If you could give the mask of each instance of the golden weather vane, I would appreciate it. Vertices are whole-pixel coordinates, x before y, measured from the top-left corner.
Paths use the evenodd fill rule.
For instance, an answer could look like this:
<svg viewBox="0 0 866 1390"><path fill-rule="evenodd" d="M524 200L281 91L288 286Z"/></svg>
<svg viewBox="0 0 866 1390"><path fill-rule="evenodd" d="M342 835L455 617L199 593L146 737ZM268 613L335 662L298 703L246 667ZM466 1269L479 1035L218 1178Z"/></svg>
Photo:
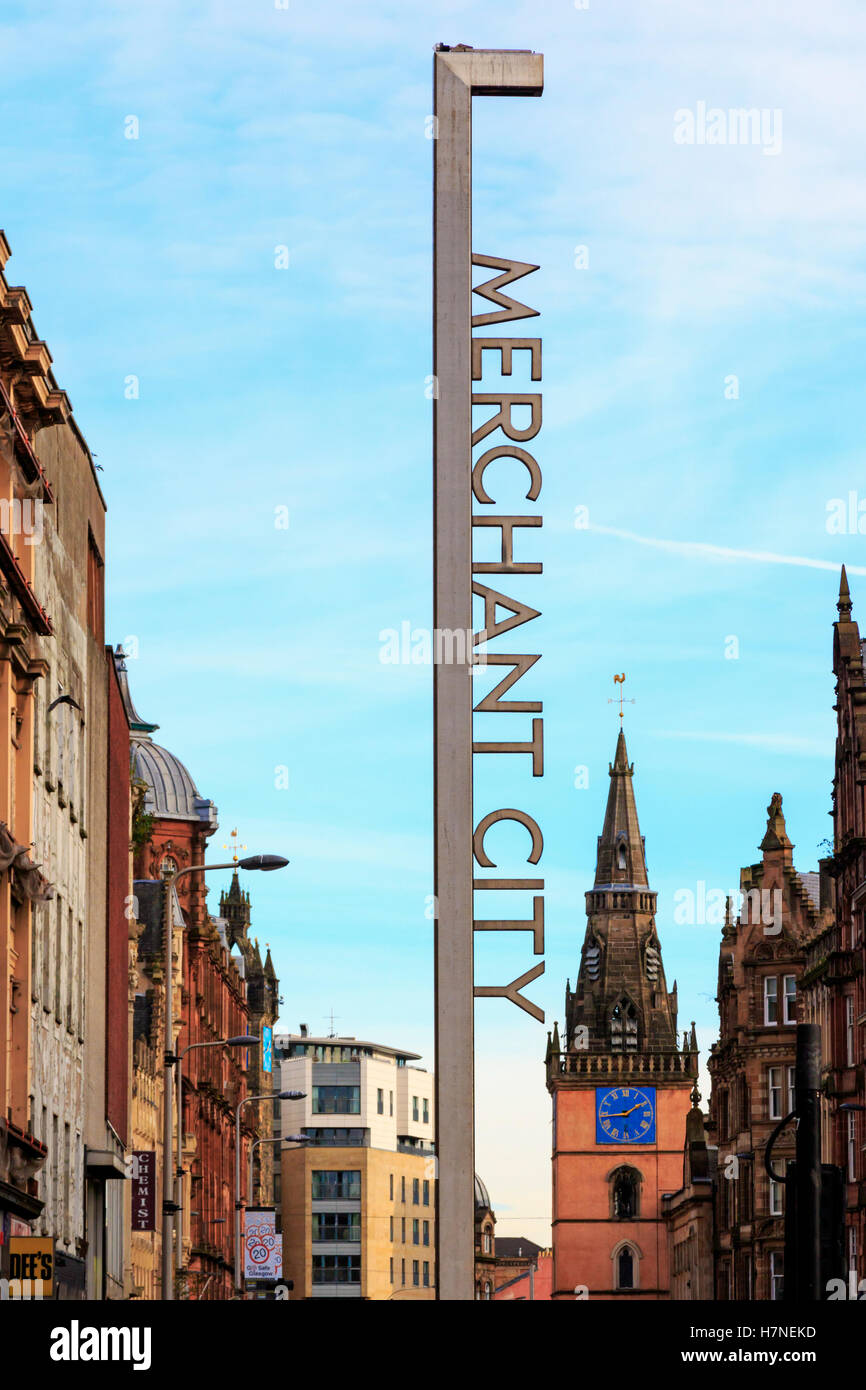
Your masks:
<svg viewBox="0 0 866 1390"><path fill-rule="evenodd" d="M626 677L625 673L613 675L614 683L620 686L618 701L620 707L619 712L619 716L622 722L624 715L623 707L624 703L635 703L635 699L624 699L624 694L623 687ZM617 697L612 697L608 699L608 703L617 703Z"/></svg>
<svg viewBox="0 0 866 1390"><path fill-rule="evenodd" d="M238 850L244 850L248 847L244 844L239 844L237 839L238 833L236 828L230 832L231 843L223 845L224 850L232 850L232 858L234 863L238 863Z"/></svg>

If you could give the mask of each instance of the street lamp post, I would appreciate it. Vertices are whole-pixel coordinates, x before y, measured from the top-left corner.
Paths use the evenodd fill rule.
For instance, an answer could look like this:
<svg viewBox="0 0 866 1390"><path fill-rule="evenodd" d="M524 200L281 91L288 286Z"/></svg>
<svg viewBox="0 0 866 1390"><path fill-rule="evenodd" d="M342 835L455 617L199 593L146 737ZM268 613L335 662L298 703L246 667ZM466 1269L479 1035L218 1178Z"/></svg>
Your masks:
<svg viewBox="0 0 866 1390"><path fill-rule="evenodd" d="M306 1092L292 1090L277 1092L270 1092L246 1097L237 1105L235 1115L235 1286L239 1294L243 1294L241 1251L241 1212L244 1206L241 1196L241 1124L240 1119L242 1107L248 1104L265 1100L292 1100L305 1098Z"/></svg>
<svg viewBox="0 0 866 1390"><path fill-rule="evenodd" d="M286 866L289 861L280 855L257 855L226 863L192 865L176 870L164 879L164 902L163 906L165 1017L164 1040L164 1088L162 1242L162 1301L172 1301L174 1296L172 1250L174 1222L177 1207L174 1197L172 1153L173 1142L172 1067L176 1061L173 1051L174 1042L173 997L173 917L172 910L173 890L179 878L189 873L231 869L272 871Z"/></svg>
<svg viewBox="0 0 866 1390"><path fill-rule="evenodd" d="M262 1144L303 1143L309 1142L311 1136L303 1134L295 1134L284 1136L264 1137L254 1140L250 1149L248 1182L247 1189L247 1199L252 1204L253 1192L253 1166L255 1149Z"/></svg>
<svg viewBox="0 0 866 1390"><path fill-rule="evenodd" d="M185 1056L193 1050L214 1047L250 1047L257 1046L260 1040L256 1037L244 1035L231 1038L190 1044L178 1054L176 1065L176 1109L177 1117L176 1150L176 1259L175 1268L179 1274L183 1264L183 1205L182 1188L184 1174L182 1148L182 1066Z"/></svg>

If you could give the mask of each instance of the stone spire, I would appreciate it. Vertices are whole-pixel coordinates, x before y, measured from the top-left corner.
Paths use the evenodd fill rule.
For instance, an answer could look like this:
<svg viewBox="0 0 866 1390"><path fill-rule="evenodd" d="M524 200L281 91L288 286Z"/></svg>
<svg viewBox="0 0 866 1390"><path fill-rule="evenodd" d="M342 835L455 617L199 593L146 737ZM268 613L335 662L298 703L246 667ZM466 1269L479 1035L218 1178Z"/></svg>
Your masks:
<svg viewBox="0 0 866 1390"><path fill-rule="evenodd" d="M609 885L648 886L644 845L639 826L633 787L633 765L629 765L624 732L620 728L613 765L609 765L610 784L606 811L602 833L598 840L595 888Z"/></svg>
<svg viewBox="0 0 866 1390"><path fill-rule="evenodd" d="M605 1053L679 1052L676 1024L676 994L667 990L655 920L657 896L648 886L644 842L640 832L633 786L633 765L629 765L624 735L620 729L614 761L609 770L611 779L603 828L599 838L595 885L586 894L587 927L575 992L566 995L566 1047Z"/></svg>
<svg viewBox="0 0 866 1390"><path fill-rule="evenodd" d="M844 622L851 621L852 604L845 566L843 564L841 572L840 587L837 609L839 613L839 621Z"/></svg>
<svg viewBox="0 0 866 1390"><path fill-rule="evenodd" d="M250 923L250 900L249 893L241 889L237 870L235 869L228 892L222 891L220 898L219 915L227 921L230 947L236 943L240 945L246 942Z"/></svg>

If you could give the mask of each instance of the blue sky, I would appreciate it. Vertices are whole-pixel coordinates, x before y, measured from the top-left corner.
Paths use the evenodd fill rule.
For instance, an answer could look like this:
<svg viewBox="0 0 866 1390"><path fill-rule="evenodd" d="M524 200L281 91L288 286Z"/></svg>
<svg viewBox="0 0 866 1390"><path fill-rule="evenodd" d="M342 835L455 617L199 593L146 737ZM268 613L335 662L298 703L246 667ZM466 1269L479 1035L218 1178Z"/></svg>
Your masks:
<svg viewBox="0 0 866 1390"><path fill-rule="evenodd" d="M840 563L848 561L856 617L866 610L866 557L860 535L827 532L828 502L866 488L863 469L865 133L861 90L866 18L855 3L726 4L408 3L106 4L5 5L1 139L2 221L14 253L6 274L31 292L36 323L99 464L109 508L109 637L135 640L130 675L137 705L221 810L217 849L235 824L249 848L287 852L293 867L252 887L258 937L271 943L285 998L283 1026L322 1029L333 1006L339 1030L414 1048L432 1065L430 669L381 664L379 632L431 621L430 355L431 49L437 41L544 51L546 87L542 100L475 102L475 251L541 263L526 285L544 339L542 658L531 677L545 706L545 778L509 770L508 801L536 812L545 832L547 972L529 992L560 1021L565 976L575 977L617 723L612 673L628 672L627 734L669 982L679 979L682 1025L695 1018L705 1047L715 1028L716 928L675 926L672 894L684 886L734 887L762 836L770 794L781 791L798 867L814 868L829 825L833 743L831 641ZM477 1012L478 1162L500 1216L499 1232L547 1238L549 1113L542 1063L546 1030L505 1003L481 1001ZM699 105L781 111L782 148L675 143L675 113ZM510 979L532 963L523 937L478 943L478 983ZM494 774L485 772L477 803L495 795ZM577 506L589 508L589 530L574 529ZM589 787L574 788L575 766L589 767ZM575 247L588 247L589 267L575 268ZM767 553L831 566L753 558Z"/></svg>

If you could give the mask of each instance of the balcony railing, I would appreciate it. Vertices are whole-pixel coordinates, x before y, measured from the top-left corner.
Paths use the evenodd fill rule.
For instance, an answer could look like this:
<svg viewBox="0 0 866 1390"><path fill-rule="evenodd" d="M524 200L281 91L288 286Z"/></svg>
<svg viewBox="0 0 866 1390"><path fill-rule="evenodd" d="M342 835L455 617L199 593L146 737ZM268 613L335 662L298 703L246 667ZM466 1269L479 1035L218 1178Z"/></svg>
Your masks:
<svg viewBox="0 0 866 1390"><path fill-rule="evenodd" d="M685 1078L697 1077L698 1067L698 1054L694 1052L682 1052L676 1051L649 1053L594 1053L583 1051L551 1053L548 1062L548 1076L597 1077L602 1080L625 1077L639 1077L643 1078L679 1076Z"/></svg>

